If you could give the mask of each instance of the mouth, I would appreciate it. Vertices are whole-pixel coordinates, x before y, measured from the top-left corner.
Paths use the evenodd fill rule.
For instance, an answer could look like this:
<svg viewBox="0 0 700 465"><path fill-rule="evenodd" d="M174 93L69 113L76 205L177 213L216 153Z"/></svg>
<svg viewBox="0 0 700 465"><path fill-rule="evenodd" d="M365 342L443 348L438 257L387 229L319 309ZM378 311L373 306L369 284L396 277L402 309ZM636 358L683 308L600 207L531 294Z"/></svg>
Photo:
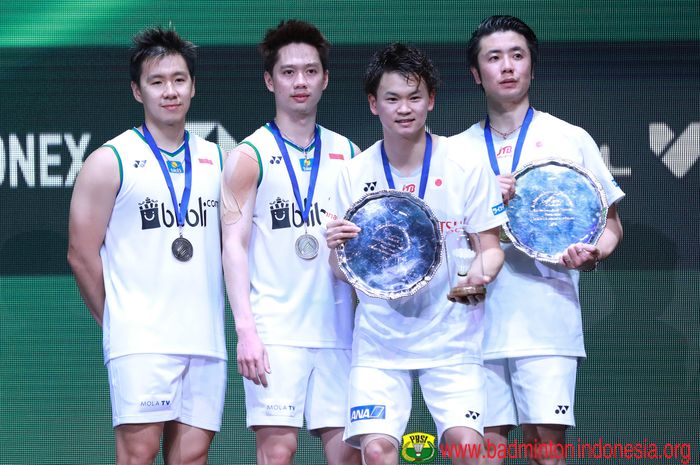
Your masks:
<svg viewBox="0 0 700 465"><path fill-rule="evenodd" d="M308 100L310 96L309 94L297 94L292 96L293 100L302 103Z"/></svg>
<svg viewBox="0 0 700 465"><path fill-rule="evenodd" d="M162 105L162 108L166 109L164 110L172 111L176 110L181 106L178 104L168 104L166 105Z"/></svg>
<svg viewBox="0 0 700 465"><path fill-rule="evenodd" d="M396 123L400 125L408 125L412 124L415 120L415 118L401 118L403 119L399 119L395 120Z"/></svg>

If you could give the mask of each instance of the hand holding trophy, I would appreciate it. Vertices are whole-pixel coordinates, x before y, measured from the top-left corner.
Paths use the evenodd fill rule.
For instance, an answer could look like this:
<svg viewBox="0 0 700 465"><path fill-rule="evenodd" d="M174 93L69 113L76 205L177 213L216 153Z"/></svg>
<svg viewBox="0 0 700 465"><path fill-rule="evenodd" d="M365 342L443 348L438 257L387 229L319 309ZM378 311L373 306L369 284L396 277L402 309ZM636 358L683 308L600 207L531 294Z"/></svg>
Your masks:
<svg viewBox="0 0 700 465"><path fill-rule="evenodd" d="M460 226L448 231L445 235L445 243L446 259L450 278L451 288L447 296L449 301L467 304L476 304L484 300L486 293L483 260L478 233L468 233L464 227Z"/></svg>

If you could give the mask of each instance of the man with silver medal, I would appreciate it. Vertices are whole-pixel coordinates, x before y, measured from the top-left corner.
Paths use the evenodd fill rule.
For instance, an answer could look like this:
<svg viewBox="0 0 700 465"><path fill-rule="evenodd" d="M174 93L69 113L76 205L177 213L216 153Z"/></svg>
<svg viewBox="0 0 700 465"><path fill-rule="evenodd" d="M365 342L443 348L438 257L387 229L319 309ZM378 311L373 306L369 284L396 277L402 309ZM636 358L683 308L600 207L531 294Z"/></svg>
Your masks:
<svg viewBox="0 0 700 465"><path fill-rule="evenodd" d="M488 286L483 350L488 394L485 422L485 439L498 448L507 448L509 431L521 424L524 441L531 444L555 444L552 450L564 448L566 427L574 426L574 400L577 365L585 356L578 288L578 271L592 271L599 262L612 253L622 237L622 227L615 205L624 195L603 162L597 145L586 131L544 112L531 108L529 93L538 52L538 43L534 32L520 19L510 16L493 16L484 20L473 33L467 48L471 74L486 96L487 117L451 139L463 147L464 154L489 161L501 187L504 202L509 202L508 215L511 220L511 207L531 187L538 188L553 200L548 205L524 204L541 216L527 226L529 235L518 236L511 230L507 236L521 241L526 237L533 250L532 254L523 253L523 243L503 243L506 260L497 280ZM541 228L543 218L563 219L573 224L581 218L584 194L577 185L562 185L561 178L548 178L538 186L522 185L513 173L544 160L561 160L558 165L591 172L605 191L606 205L593 215L603 215L603 230L583 236L591 240L571 238L561 249L546 258L534 252L548 242L555 229ZM530 457L530 463L565 464L564 456ZM502 464L503 458L489 458L487 464Z"/></svg>
<svg viewBox="0 0 700 465"><path fill-rule="evenodd" d="M134 99L143 105L144 122L105 143L87 158L78 176L73 193L69 219L69 261L85 303L102 330L104 358L109 378L117 464L153 464L161 448L165 464L206 464L210 443L221 425L227 379L227 358L224 331L224 295L219 217L220 179L223 166L222 154L217 145L185 131L186 116L195 93L196 47L172 30L151 27L135 36L130 62L131 86Z"/></svg>
<svg viewBox="0 0 700 465"><path fill-rule="evenodd" d="M350 286L334 278L328 263L328 249L323 238L324 223L334 215L332 197L339 169L360 150L348 139L316 123L317 106L328 83L328 43L316 27L303 21L288 20L267 31L259 47L264 65L264 83L275 99L275 117L241 142L227 158L222 186L223 261L228 293L236 326L238 371L243 377L246 400L246 425L255 432L258 463L293 463L299 429L304 425L321 440L329 465L359 465L359 454L342 442L352 331L354 302Z"/></svg>

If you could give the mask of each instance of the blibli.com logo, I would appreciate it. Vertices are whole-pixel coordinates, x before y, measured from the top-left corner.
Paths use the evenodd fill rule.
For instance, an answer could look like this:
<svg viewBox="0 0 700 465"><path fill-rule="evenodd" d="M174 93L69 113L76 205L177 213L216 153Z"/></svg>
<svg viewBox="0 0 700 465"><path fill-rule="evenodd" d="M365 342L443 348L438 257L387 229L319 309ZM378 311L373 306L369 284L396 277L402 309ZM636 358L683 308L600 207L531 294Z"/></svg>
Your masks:
<svg viewBox="0 0 700 465"><path fill-rule="evenodd" d="M164 227L169 228L178 225L173 211L166 208L165 203L147 197L143 202L138 203L142 226L142 230L153 229ZM185 218L186 224L191 227L199 226L203 227L207 227L207 215L208 209L218 209L219 200L205 199L199 197L194 205L189 209Z"/></svg>
<svg viewBox="0 0 700 465"><path fill-rule="evenodd" d="M492 207L492 211L494 215L495 216L505 212L505 207L503 203L499 203L498 205Z"/></svg>
<svg viewBox="0 0 700 465"><path fill-rule="evenodd" d="M358 406L350 408L350 421L353 422L363 420L385 419L386 410L384 405L365 405L363 406Z"/></svg>
<svg viewBox="0 0 700 465"><path fill-rule="evenodd" d="M278 197L269 204L271 219L271 230L295 227L300 229L304 224L301 211L297 208L296 204L288 200ZM308 223L311 227L322 224L321 220L322 216L326 214L326 210L319 207L318 202L314 202L309 212Z"/></svg>

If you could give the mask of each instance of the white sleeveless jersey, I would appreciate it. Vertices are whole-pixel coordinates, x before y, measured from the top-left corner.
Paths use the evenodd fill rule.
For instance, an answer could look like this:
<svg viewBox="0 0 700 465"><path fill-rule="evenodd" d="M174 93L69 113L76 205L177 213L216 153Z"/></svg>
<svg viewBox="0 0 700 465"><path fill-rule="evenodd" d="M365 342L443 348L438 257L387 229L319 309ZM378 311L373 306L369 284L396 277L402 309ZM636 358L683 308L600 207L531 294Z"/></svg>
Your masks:
<svg viewBox="0 0 700 465"><path fill-rule="evenodd" d="M385 300L371 297L358 291L359 303L356 314L352 356L354 366L365 366L388 369L416 369L465 363L481 363L481 348L483 333L483 305L470 306L449 302L447 297L450 287L445 257L433 279L415 295L395 300ZM499 226L506 221L499 189L490 169L481 161L454 150L446 138L433 135L433 151L424 199L439 221L443 232L463 223L470 232L479 232ZM382 164L379 141L348 163L338 184L338 210L343 211L367 193L389 188ZM420 169L414 174L405 178L392 169L395 189L419 194Z"/></svg>
<svg viewBox="0 0 700 465"><path fill-rule="evenodd" d="M303 223L300 208L295 198L285 162L269 126L265 124L241 143L251 146L256 151L261 171L253 216L253 224L249 245L250 299L258 333L264 343L301 347L350 349L351 345L353 309L352 289L347 284L335 278L328 264L329 250L326 245L324 223L336 217L332 197L340 168L354 155L352 145L348 139L320 126L321 156L318 175L306 228ZM314 147L306 152L287 141L287 148L299 186L302 202L306 202ZM310 260L299 258L295 251L295 242L305 231L317 238L320 248L318 255Z"/></svg>
<svg viewBox="0 0 700 465"><path fill-rule="evenodd" d="M193 257L187 262L178 261L171 252L171 243L180 236L170 194L158 162L140 132L132 128L104 145L113 150L119 161L121 183L100 253L103 264L106 297L103 327L103 345L105 361L128 354L143 353L200 355L223 359L227 357L224 336L224 297L219 216L220 180L222 160L218 146L192 134L189 139L192 165L192 188L183 234L193 245ZM169 168L178 202L182 199L185 165L184 146L174 153L161 152Z"/></svg>
<svg viewBox="0 0 700 465"><path fill-rule="evenodd" d="M486 329L484 341L484 359L544 355L556 355L585 357L581 312L578 294L579 272L554 264L548 264L537 261L516 249L512 244L502 244L506 257L504 266L496 279L488 288L486 304ZM586 131L544 112L536 111L524 142L518 167L542 159L555 157L576 163L591 171L603 187L609 204L619 201L624 195L604 163L597 145ZM481 124L476 123L466 131L450 138L464 147L470 156L489 161ZM500 173L510 174L518 133L505 140L493 137Z"/></svg>

